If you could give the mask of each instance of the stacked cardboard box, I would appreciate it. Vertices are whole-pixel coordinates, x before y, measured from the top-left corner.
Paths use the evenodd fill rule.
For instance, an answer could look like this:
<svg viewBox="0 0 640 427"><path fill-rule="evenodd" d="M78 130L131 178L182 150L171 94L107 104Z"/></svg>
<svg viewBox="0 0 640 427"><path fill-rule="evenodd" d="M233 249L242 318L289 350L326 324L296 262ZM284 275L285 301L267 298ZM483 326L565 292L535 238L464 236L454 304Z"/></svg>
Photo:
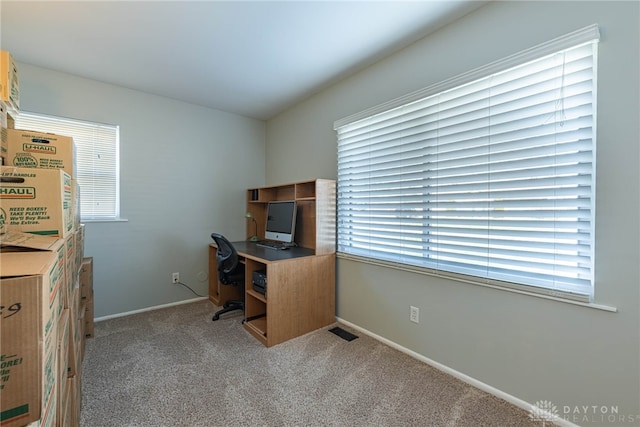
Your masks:
<svg viewBox="0 0 640 427"><path fill-rule="evenodd" d="M6 103L0 99L0 166L8 163L8 133L9 129L13 129L15 126L15 121L12 114L10 113Z"/></svg>
<svg viewBox="0 0 640 427"><path fill-rule="evenodd" d="M0 166L5 164L5 159L7 158L8 146L8 127L9 125L7 108L5 103L0 100Z"/></svg>
<svg viewBox="0 0 640 427"><path fill-rule="evenodd" d="M0 292L2 307L0 314L0 427L78 426L80 417L82 359L84 350L85 326L88 322L86 310L87 300L83 301L80 286L81 269L84 256L84 227L80 222L80 192L75 177L75 148L72 137L15 129L13 117L18 114L19 100L17 69L10 55L0 50L0 115L1 137L0 152L4 166L0 166Z"/></svg>
<svg viewBox="0 0 640 427"><path fill-rule="evenodd" d="M0 50L0 100L7 104L7 107L15 111L19 111L20 105L20 91L18 67L11 54L11 53L5 50Z"/></svg>
<svg viewBox="0 0 640 427"><path fill-rule="evenodd" d="M83 311L85 315L84 328L84 334L85 338L89 338L93 337L94 329L94 313L93 290L93 257L87 257L82 260L80 272L80 291L81 311Z"/></svg>
<svg viewBox="0 0 640 427"><path fill-rule="evenodd" d="M80 389L86 324L88 320L80 288L80 274L83 246L77 244L71 254L68 249L70 239L11 231L0 236L2 247L0 254L0 289L3 308L0 314L1 363L0 378L0 427L39 426L78 426L81 403ZM78 239L82 232L78 231L73 237ZM75 276L71 273L75 269Z"/></svg>
<svg viewBox="0 0 640 427"><path fill-rule="evenodd" d="M6 164L7 150L7 129L13 128L13 120L12 116L15 116L19 110L20 98L19 76L17 66L10 52L4 50L0 50L0 165Z"/></svg>
<svg viewBox="0 0 640 427"><path fill-rule="evenodd" d="M71 177L65 172L59 169L24 168L6 166L1 166L0 171L0 200L2 200L2 215L4 219L3 231L19 231L66 238L73 233L73 213L71 209L72 202Z"/></svg>
<svg viewBox="0 0 640 427"><path fill-rule="evenodd" d="M1 426L22 426L34 421L44 426L57 425L58 385L62 375L59 371L59 349L60 319L63 315L60 291L64 284L64 249L62 239L12 233L3 237L0 258L0 292L3 308L0 317L0 339L2 351L2 375L0 379L0 395L2 411Z"/></svg>
<svg viewBox="0 0 640 427"><path fill-rule="evenodd" d="M7 153L6 157L7 165L12 166L32 168L59 169L63 169L71 177L77 176L76 158L76 147L72 137L20 129L7 129Z"/></svg>

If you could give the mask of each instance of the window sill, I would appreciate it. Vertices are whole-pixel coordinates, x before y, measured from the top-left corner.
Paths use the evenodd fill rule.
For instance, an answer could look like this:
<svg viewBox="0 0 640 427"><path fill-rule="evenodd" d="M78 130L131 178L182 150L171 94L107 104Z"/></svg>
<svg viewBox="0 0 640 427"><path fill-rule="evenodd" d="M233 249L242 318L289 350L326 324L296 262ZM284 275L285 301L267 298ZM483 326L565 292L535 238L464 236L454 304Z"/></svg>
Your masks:
<svg viewBox="0 0 640 427"><path fill-rule="evenodd" d="M84 224L89 223L94 223L113 222L128 222L128 219L124 218L108 218L110 219L104 218L106 219L81 219L81 221L80 222Z"/></svg>
<svg viewBox="0 0 640 427"><path fill-rule="evenodd" d="M336 253L337 258L374 265L383 267L387 267L409 272L421 274L439 278L453 280L459 282L486 287L498 290L516 293L574 305L611 312L618 312L617 307L593 303L574 300L546 294L531 292L524 290L491 284L464 278L442 274L435 274L429 271L416 267L394 263L389 263L382 261L355 256L342 253Z"/></svg>

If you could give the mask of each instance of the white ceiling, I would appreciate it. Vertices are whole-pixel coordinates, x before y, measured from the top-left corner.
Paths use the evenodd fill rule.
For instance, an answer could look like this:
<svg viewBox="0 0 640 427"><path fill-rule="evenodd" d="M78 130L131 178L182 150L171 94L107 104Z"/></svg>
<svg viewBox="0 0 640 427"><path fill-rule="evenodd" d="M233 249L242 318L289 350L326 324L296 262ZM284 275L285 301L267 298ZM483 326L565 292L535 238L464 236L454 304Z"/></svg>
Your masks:
<svg viewBox="0 0 640 427"><path fill-rule="evenodd" d="M0 5L0 47L12 53L17 61L259 119L268 119L317 91L355 71L363 68L486 3L472 0L440 1L84 1L21 1L1 0Z"/></svg>

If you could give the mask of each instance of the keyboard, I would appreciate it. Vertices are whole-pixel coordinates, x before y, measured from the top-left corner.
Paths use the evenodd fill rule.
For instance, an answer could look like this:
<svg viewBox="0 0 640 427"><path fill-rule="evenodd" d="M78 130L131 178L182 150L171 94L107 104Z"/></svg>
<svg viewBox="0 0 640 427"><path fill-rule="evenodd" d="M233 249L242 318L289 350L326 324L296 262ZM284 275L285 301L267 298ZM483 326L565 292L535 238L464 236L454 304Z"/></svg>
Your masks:
<svg viewBox="0 0 640 427"><path fill-rule="evenodd" d="M277 250L281 250L288 249L290 246L284 243L268 241L261 241L255 244L258 246Z"/></svg>

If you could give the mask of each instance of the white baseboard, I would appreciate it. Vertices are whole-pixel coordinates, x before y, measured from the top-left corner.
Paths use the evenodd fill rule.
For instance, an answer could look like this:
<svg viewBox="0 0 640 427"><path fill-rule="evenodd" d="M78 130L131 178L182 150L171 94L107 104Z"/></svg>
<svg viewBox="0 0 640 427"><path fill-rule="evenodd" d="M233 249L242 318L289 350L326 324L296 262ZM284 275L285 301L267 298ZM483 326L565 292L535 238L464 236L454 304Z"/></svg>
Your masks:
<svg viewBox="0 0 640 427"><path fill-rule="evenodd" d="M470 385L504 400L524 410L529 411L536 406L498 389L467 375L415 352L385 338L375 334L363 328L338 317L335 317L337 321L377 340L391 347L446 373L451 375ZM554 425L565 427L579 427L579 426L557 416L553 421Z"/></svg>
<svg viewBox="0 0 640 427"><path fill-rule="evenodd" d="M123 317L131 315L170 307L184 304L191 303L208 299L208 297L199 297L195 298L171 303L155 306L145 308L116 314L99 317L94 319L94 322L98 322L115 318Z"/></svg>

